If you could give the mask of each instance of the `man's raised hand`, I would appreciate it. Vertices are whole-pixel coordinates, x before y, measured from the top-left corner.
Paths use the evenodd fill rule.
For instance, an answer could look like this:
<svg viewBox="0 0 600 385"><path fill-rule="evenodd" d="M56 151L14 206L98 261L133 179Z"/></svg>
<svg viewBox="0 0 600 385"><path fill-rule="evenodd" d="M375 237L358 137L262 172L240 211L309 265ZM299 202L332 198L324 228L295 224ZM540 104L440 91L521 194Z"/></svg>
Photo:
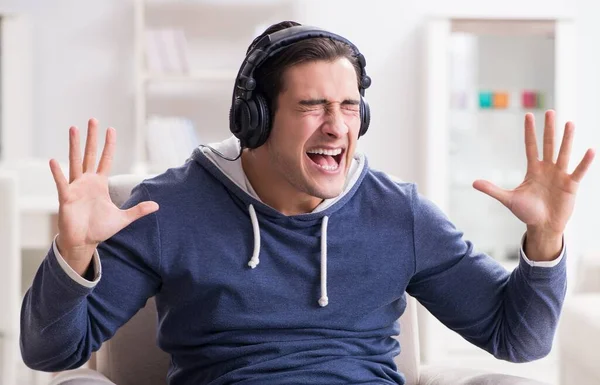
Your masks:
<svg viewBox="0 0 600 385"><path fill-rule="evenodd" d="M84 274L90 263L97 245L109 238L134 221L158 210L158 204L152 201L146 201L126 210L122 210L111 201L108 186L108 178L116 144L116 131L112 128L107 128L104 147L96 170L96 157L98 122L91 118L88 122L87 137L83 159L81 158L79 129L75 127L69 128L69 179L67 180L56 159L50 159L50 168L58 190L59 204L58 226L59 234L56 241L59 252L68 264L80 275Z"/></svg>

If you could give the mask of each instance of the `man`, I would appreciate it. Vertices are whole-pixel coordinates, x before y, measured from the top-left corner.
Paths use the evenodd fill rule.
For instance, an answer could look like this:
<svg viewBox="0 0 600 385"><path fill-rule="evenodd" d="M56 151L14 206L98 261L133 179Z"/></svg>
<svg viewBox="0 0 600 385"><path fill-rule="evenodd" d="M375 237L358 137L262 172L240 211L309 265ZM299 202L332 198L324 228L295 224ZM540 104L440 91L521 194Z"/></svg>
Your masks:
<svg viewBox="0 0 600 385"><path fill-rule="evenodd" d="M68 181L54 159L50 163L60 198L59 233L23 302L21 346L25 362L34 369L53 371L77 367L155 294L160 318L159 345L172 356L169 384L221 384L238 382L266 384L405 383L392 360L399 352L396 322L405 308L405 291L415 297L446 325L498 358L518 362L537 359L549 353L566 288L563 231L573 209L577 187L594 157L590 149L572 174L567 173L574 125L567 124L558 157L554 162L554 112L546 113L543 158L538 159L533 117L526 115L525 136L528 167L524 183L509 192L484 181L476 181L474 187L504 203L526 226L520 265L510 274L488 256L478 252L431 202L419 195L414 184L394 181L383 173L370 169L365 156L354 152L357 140L369 127L369 109L362 95L370 83L361 54L341 37L328 38L289 21L273 25L253 42L238 76L232 104L231 130L236 136L217 145L197 149L187 163L139 184L122 210L111 204L106 183L115 146L115 131L109 128L97 171L95 167L97 122L89 120L84 159L80 158L78 130L70 128L70 167Z"/></svg>

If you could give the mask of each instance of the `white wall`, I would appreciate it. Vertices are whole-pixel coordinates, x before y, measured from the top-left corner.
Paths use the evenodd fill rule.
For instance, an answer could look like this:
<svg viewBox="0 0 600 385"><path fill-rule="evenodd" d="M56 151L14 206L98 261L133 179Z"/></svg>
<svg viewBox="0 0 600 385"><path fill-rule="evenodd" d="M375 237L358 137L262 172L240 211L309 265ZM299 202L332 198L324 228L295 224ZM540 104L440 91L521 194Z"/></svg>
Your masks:
<svg viewBox="0 0 600 385"><path fill-rule="evenodd" d="M577 128L574 158L581 158L585 145L600 148L600 132L597 112L600 105L600 56L594 48L600 32L597 7L591 0L509 0L490 2L475 0L365 1L353 0L299 0L297 19L301 22L313 24L332 29L354 41L366 55L373 85L367 92L373 114L371 130L360 142L361 149L370 155L371 164L408 180L421 182L418 132L420 128L421 92L421 26L426 17L433 15L501 17L577 16L579 30L578 61L578 111L575 120ZM67 128L74 123L84 128L88 117L97 116L103 128L110 124L118 129L119 142L114 172L128 171L131 161L133 122L133 81L132 34L133 7L130 0L0 0L0 9L26 12L32 16L34 25L34 97L35 153L44 158L55 157L65 161L67 156ZM574 219L583 248L592 248L596 237L594 229L600 228L599 207L593 197L600 196L600 165L595 164L582 186ZM223 137L229 133L223 126Z"/></svg>

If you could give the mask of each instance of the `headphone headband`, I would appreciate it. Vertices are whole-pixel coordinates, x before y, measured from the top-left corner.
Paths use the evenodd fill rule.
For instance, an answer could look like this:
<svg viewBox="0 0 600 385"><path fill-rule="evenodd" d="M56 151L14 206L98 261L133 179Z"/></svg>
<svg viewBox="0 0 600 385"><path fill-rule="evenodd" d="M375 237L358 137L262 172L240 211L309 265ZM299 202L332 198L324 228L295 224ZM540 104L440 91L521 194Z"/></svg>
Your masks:
<svg viewBox="0 0 600 385"><path fill-rule="evenodd" d="M312 38L328 38L339 41L348 45L353 51L358 61L361 68L361 74L360 93L364 97L364 90L370 86L370 79L366 74L365 68L366 64L366 60L353 43L341 36L316 27L300 25L283 29L263 37L251 48L242 64L237 76L233 98L240 97L244 99L250 99L252 96L252 92L256 87L256 81L253 76L255 71L269 58L273 57L282 50L299 41Z"/></svg>

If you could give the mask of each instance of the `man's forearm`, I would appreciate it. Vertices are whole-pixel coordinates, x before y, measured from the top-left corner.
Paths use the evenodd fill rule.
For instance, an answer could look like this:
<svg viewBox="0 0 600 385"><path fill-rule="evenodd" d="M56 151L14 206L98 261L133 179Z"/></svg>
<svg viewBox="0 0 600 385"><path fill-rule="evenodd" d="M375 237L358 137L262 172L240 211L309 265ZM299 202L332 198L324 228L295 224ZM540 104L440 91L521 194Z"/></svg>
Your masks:
<svg viewBox="0 0 600 385"><path fill-rule="evenodd" d="M560 254L563 247L563 234L549 233L530 227L527 228L524 249L525 253L530 261L551 261L556 259Z"/></svg>
<svg viewBox="0 0 600 385"><path fill-rule="evenodd" d="M94 345L90 343L92 335L88 330L90 323L88 304L86 297L92 292L92 287L87 287L76 282L72 279L59 263L54 252L54 245L40 266L31 287L25 295L21 309L21 326L20 341L22 358L27 366L33 369L44 371L59 371L77 367L87 361L87 356Z"/></svg>

